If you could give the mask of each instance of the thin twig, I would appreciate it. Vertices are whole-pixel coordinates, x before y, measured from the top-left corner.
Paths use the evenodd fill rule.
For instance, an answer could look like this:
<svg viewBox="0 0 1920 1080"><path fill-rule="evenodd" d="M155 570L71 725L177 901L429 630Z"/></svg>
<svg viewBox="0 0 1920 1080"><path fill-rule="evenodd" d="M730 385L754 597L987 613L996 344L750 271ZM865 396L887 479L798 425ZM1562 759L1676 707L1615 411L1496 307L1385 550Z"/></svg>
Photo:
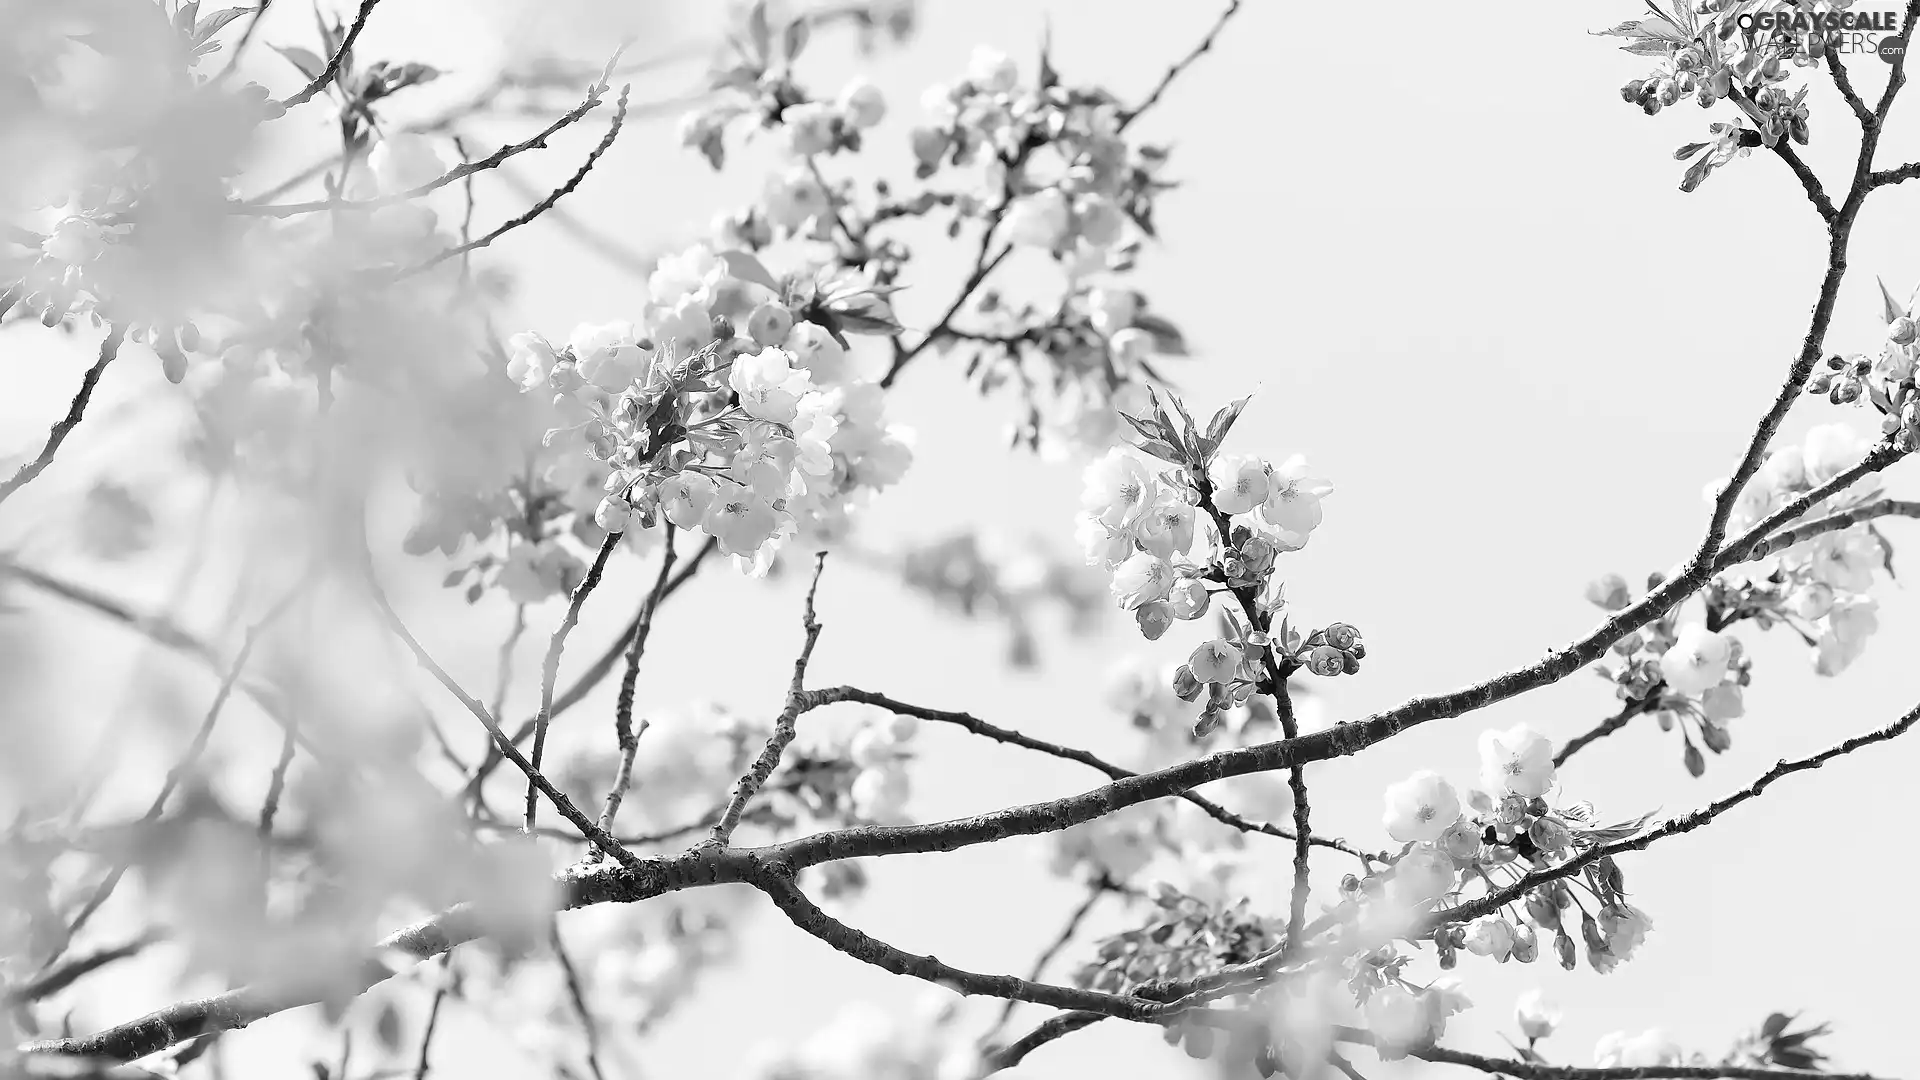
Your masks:
<svg viewBox="0 0 1920 1080"><path fill-rule="evenodd" d="M425 196L441 188L499 166L511 158L531 150L548 148L550 138L578 121L601 103L603 87L597 85L587 98L552 122L537 134L518 143L504 144L487 157L462 163L428 182L407 190L361 200L317 200L290 204L234 203L226 209L233 215L283 218L308 213L338 211L365 211L411 201Z"/></svg>
<svg viewBox="0 0 1920 1080"><path fill-rule="evenodd" d="M435 989L431 1002L417 1054L417 1061L413 1074L414 1080L425 1080L429 1070L431 1046L437 1030L439 1016L449 987L448 972L453 954L449 951L440 954Z"/></svg>
<svg viewBox="0 0 1920 1080"><path fill-rule="evenodd" d="M956 726L973 734L1001 743L1035 751L1088 766L1115 780L1136 776L1135 772L1113 764L1087 751L1041 740L1011 729L1000 727L963 712L933 709L900 701L880 693L848 686L809 691L809 708L845 701L875 706L897 714ZM1243 832L1262 834L1290 840L1295 839L1295 833L1270 823L1256 822L1234 813L1193 791L1186 791L1178 797L1198 807L1216 821ZM1311 844L1351 855L1364 863L1385 862L1385 858L1357 849L1344 840L1313 836Z"/></svg>
<svg viewBox="0 0 1920 1080"><path fill-rule="evenodd" d="M622 86L613 118L606 134L578 169L567 181L525 212L505 222L477 239L451 247L411 266L386 274L389 283L421 273L447 260L486 247L505 234L532 221L576 189L585 179L599 160L611 147L621 131L627 114L630 85Z"/></svg>
<svg viewBox="0 0 1920 1080"><path fill-rule="evenodd" d="M362 0L353 22L326 66L302 90L278 103L284 109L290 109L312 99L329 85L336 77L379 0Z"/></svg>
<svg viewBox="0 0 1920 1080"><path fill-rule="evenodd" d="M66 439L82 420L86 408L105 369L116 357L124 338L124 327L110 324L107 335L100 347L98 360L88 369L66 415L54 425L39 455L24 465L9 479L0 483L0 502L37 477L49 464Z"/></svg>
<svg viewBox="0 0 1920 1080"><path fill-rule="evenodd" d="M726 807L710 834L710 842L722 846L729 842L748 803L760 789L778 765L782 755L797 733L797 720L805 705L804 682L807 666L821 630L816 618L815 598L827 554L823 551L816 555L814 574L806 595L803 620L804 642L795 664L785 704L776 719L774 728L757 759L735 784Z"/></svg>
<svg viewBox="0 0 1920 1080"><path fill-rule="evenodd" d="M806 703L806 663L814 654L814 642L820 641L820 623L814 619L814 596L820 592L820 574L828 568L828 552L814 554L814 580L806 588L806 610L802 623L806 637L801 647L801 655L793 663L793 680L787 684L787 701L774 721L774 733L766 737L766 746L760 747L760 757L733 784L733 793L708 836L708 842L726 847L748 804L780 763L780 756L793 740Z"/></svg>
<svg viewBox="0 0 1920 1080"><path fill-rule="evenodd" d="M628 648L644 611L644 605L622 631L572 684L554 699L551 717L558 717L585 699L613 670ZM671 597L694 577L707 559L718 549L717 540L710 538L686 561L667 586L663 598ZM503 759L497 748L490 744L487 758L483 760L468 783L465 795L472 796ZM538 719L537 714L523 722L511 736L510 742L517 746L533 736Z"/></svg>
<svg viewBox="0 0 1920 1080"><path fill-rule="evenodd" d="M614 782L606 797L599 824L602 829L610 833L625 793L629 784L640 738L648 724L643 718L639 728L635 728L632 715L639 666L651 628L655 612L664 596L675 560L675 527L669 522L665 528L662 560L656 580L648 595L634 630L627 653L627 664L616 705L615 721L616 737L620 758Z"/></svg>
<svg viewBox="0 0 1920 1080"><path fill-rule="evenodd" d="M1191 51L1173 64L1139 106L1123 115L1118 122L1117 130L1123 132L1133 121L1156 105L1167 90L1176 79L1210 50L1231 19L1236 15L1242 6L1242 0L1231 0L1205 36Z"/></svg>
<svg viewBox="0 0 1920 1080"><path fill-rule="evenodd" d="M425 650L393 609L373 574L370 559L364 569L364 582L390 629L409 649L420 663L484 725L501 751L557 809L599 848L630 869L638 868L639 860L582 813L569 797L559 790L513 745L485 705L467 693Z"/></svg>
<svg viewBox="0 0 1920 1080"><path fill-rule="evenodd" d="M586 598L600 582L607 561L623 535L615 531L605 538L589 570L573 591L563 620L550 639L542 667L541 706L537 716L531 758L532 772L526 795L524 816L525 830L531 832L537 824L537 789L531 778L541 768L548 726L552 715L552 702L560 662L567 638L577 623Z"/></svg>
<svg viewBox="0 0 1920 1080"><path fill-rule="evenodd" d="M1636 716L1651 711L1659 699L1655 696L1648 699L1629 701L1615 714L1603 721L1594 728L1570 740L1553 758L1553 763L1556 768L1563 766L1572 756L1588 745L1608 736L1621 729Z"/></svg>

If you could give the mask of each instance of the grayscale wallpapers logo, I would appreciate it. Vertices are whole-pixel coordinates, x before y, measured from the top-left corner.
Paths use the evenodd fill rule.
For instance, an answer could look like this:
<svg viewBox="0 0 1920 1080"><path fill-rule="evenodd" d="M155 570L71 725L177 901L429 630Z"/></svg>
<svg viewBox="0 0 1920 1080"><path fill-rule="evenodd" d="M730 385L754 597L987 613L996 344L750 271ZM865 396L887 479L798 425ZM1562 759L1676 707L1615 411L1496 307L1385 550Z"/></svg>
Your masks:
<svg viewBox="0 0 1920 1080"><path fill-rule="evenodd" d="M1889 64L1904 54L1907 40L1899 34L1900 14L1896 11L1836 11L1820 14L1792 11L1743 13L1737 20L1738 28L1751 35L1794 44L1799 51L1815 55L1822 51L1850 54L1874 53ZM1809 47L1815 37L1821 40L1818 48Z"/></svg>

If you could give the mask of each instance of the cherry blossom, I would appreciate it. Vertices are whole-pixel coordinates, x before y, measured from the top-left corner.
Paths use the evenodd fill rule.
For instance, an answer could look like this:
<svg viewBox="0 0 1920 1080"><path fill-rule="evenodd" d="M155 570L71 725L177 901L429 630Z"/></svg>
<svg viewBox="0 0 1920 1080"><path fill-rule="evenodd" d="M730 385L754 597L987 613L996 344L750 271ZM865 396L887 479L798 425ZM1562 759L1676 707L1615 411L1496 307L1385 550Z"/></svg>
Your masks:
<svg viewBox="0 0 1920 1080"><path fill-rule="evenodd" d="M1491 792L1516 794L1530 799L1544 795L1554 784L1553 745L1549 740L1524 724L1505 731L1487 731L1479 738L1482 767L1481 783Z"/></svg>
<svg viewBox="0 0 1920 1080"><path fill-rule="evenodd" d="M1423 770L1388 788L1385 794L1386 811L1384 821L1386 831L1397 842L1435 841L1460 817L1461 809L1459 799L1452 785L1438 773Z"/></svg>

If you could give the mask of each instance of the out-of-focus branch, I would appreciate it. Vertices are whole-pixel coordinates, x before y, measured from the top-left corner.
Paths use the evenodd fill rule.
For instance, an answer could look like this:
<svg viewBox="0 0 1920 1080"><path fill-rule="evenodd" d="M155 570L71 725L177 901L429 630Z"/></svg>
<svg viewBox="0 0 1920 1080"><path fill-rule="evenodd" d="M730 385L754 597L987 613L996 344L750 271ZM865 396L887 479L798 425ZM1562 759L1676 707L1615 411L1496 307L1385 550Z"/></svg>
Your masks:
<svg viewBox="0 0 1920 1080"><path fill-rule="evenodd" d="M0 992L0 1001L10 1005L30 1003L56 994L86 976L120 961L136 956L149 946L162 939L162 935L150 933L119 945L76 956L65 963L23 983Z"/></svg>
<svg viewBox="0 0 1920 1080"><path fill-rule="evenodd" d="M116 358L124 338L124 327L110 324L107 335L100 346L98 359L84 374L81 386L72 400L67 414L54 424L40 454L24 465L10 478L0 483L0 503L4 501L16 491L34 479L49 465L63 443L81 421L97 385L106 367Z"/></svg>
<svg viewBox="0 0 1920 1080"><path fill-rule="evenodd" d="M484 705L463 690L458 684L424 649L395 612L375 579L369 558L365 567L365 584L392 632L405 643L417 660L486 727L501 751L558 810L598 847L624 866L634 868L639 860L581 812L564 793L558 790L511 742Z"/></svg>
<svg viewBox="0 0 1920 1080"><path fill-rule="evenodd" d="M157 820L180 781L195 768L210 742L211 736L261 634L293 605L306 588L304 578L247 631L241 645L223 677L214 698L182 757L165 775L161 786L141 820L141 824L150 824ZM61 955L79 932L113 893L131 865L124 860L117 863L95 889L72 920L67 924L42 967L42 971Z"/></svg>

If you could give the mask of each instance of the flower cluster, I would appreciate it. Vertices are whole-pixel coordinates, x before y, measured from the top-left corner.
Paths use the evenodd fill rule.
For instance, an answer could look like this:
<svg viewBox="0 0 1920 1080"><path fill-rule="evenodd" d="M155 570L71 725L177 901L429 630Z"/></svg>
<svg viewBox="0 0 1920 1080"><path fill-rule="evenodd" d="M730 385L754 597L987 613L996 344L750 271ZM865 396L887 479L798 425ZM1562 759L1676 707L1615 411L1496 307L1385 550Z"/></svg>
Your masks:
<svg viewBox="0 0 1920 1080"><path fill-rule="evenodd" d="M1429 906L1479 880L1492 889L1501 878L1516 882L1531 868L1554 867L1592 846L1635 833L1645 821L1601 828L1590 826L1591 809L1583 804L1555 809L1547 800L1556 778L1551 743L1523 724L1505 731L1487 731L1481 736L1481 785L1464 800L1450 782L1434 771L1421 771L1386 789L1383 823L1389 835L1407 846L1389 871L1345 882L1348 893L1369 901L1372 923L1389 938L1403 934ZM1490 913L1464 926L1444 926L1433 932L1442 967L1452 967L1459 949L1498 960L1532 962L1541 953L1541 933L1551 933L1562 965L1572 967L1575 943L1562 926L1562 911L1578 902L1562 882L1555 881L1528 893L1525 921ZM1604 973L1632 954L1651 925L1645 914L1625 902L1618 866L1605 858L1595 861L1580 879L1599 905L1599 918L1583 911L1582 930L1592 966Z"/></svg>
<svg viewBox="0 0 1920 1080"><path fill-rule="evenodd" d="M1745 714L1744 691L1752 682L1751 661L1730 628L1747 621L1763 631L1782 624L1808 643L1815 672L1835 676L1857 660L1878 625L1877 602L1869 593L1889 554L1871 521L1846 527L1818 532L1792 545L1767 547L1764 557L1717 575L1702 594L1703 619L1692 622L1674 610L1611 645L1612 658L1595 665L1628 709L1656 715L1664 731L1680 726L1685 766L1697 777L1706 767L1701 747L1719 754L1731 745L1728 722ZM1860 463L1872 446L1846 424L1827 424L1811 429L1802 444L1783 447L1769 455L1736 501L1728 525L1733 534L1748 530L1782 507ZM1635 601L1626 580L1611 573L1589 584L1587 598L1605 611L1619 611ZM1875 499L1877 492L1872 486L1815 502L1795 520L1814 521ZM1648 579L1648 591L1658 588L1665 578L1655 574ZM1720 484L1709 485L1707 499L1717 498Z"/></svg>
<svg viewBox="0 0 1920 1080"><path fill-rule="evenodd" d="M1442 977L1423 989L1396 978L1368 994L1362 1004L1362 1014L1368 1029L1374 1035L1379 1055L1383 1060L1396 1060L1406 1057L1410 1051L1432 1044L1442 1037L1449 1017L1470 1007L1472 1002L1460 991L1458 981Z"/></svg>
<svg viewBox="0 0 1920 1080"><path fill-rule="evenodd" d="M1916 389L1916 361L1920 361L1920 322L1916 322L1916 304L1920 304L1920 287L1902 304L1895 301L1882 283L1884 335L1878 354L1834 355L1808 382L1807 393L1827 397L1833 404L1866 403L1881 415L1881 433L1903 451L1920 449L1920 389Z"/></svg>
<svg viewBox="0 0 1920 1080"><path fill-rule="evenodd" d="M549 392L558 420L546 443L570 445L606 468L593 521L607 533L649 528L663 518L680 529L704 531L741 564L764 573L778 547L791 540L820 546L845 536L855 501L900 479L910 459L908 436L885 422L884 392L853 369L846 343L827 322L798 319L789 304L801 285L777 283L750 255L698 246L663 261L650 277L645 322L581 326L559 349L532 333L515 336L507 374L524 388ZM805 291L839 300L868 293L850 281L807 282Z"/></svg>
<svg viewBox="0 0 1920 1080"><path fill-rule="evenodd" d="M1828 49L1827 34L1841 26L1822 22L1838 6L1825 3L1801 5L1772 0L1755 4L1711 0L1697 5L1675 2L1670 13L1649 3L1654 17L1628 20L1600 33L1626 39L1623 50L1659 61L1656 70L1621 87L1621 98L1650 115L1690 98L1706 109L1730 100L1742 111L1733 123L1713 123L1713 141L1688 144L1675 153L1678 160L1695 157L1683 179L1682 190L1692 191L1714 169L1758 146L1772 147L1784 138L1805 146L1810 136L1806 84L1793 91L1784 86L1794 69L1817 66ZM1817 13L1802 7L1826 9Z"/></svg>

